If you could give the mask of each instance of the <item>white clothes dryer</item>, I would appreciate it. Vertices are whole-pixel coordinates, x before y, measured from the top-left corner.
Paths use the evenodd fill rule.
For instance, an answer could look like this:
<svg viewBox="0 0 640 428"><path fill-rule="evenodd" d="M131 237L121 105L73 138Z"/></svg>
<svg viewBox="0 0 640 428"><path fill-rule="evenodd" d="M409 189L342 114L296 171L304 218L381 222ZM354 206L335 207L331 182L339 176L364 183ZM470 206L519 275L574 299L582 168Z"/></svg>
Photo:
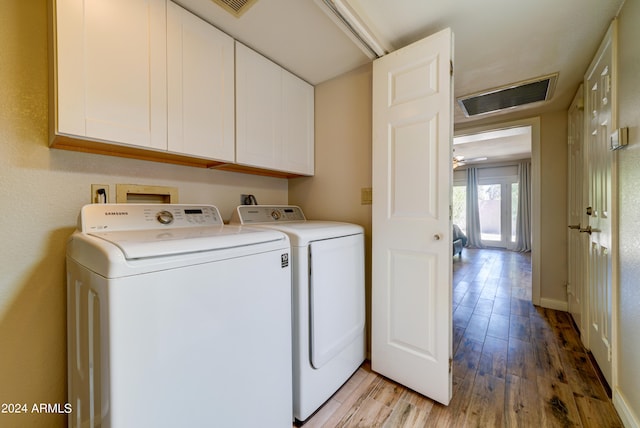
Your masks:
<svg viewBox="0 0 640 428"><path fill-rule="evenodd" d="M73 410L69 417L69 427L241 427L254 426L278 428L292 427L291 289L290 245L286 235L277 231L224 226L217 208L207 205L104 204L83 206L79 216L77 229L69 240L67 251L68 397Z"/></svg>
<svg viewBox="0 0 640 428"><path fill-rule="evenodd" d="M307 220L299 206L242 205L235 210L230 223L281 231L288 235L291 243L293 283L293 414L296 420L305 421L344 384L363 362L365 355L364 230L361 226L349 223Z"/></svg>

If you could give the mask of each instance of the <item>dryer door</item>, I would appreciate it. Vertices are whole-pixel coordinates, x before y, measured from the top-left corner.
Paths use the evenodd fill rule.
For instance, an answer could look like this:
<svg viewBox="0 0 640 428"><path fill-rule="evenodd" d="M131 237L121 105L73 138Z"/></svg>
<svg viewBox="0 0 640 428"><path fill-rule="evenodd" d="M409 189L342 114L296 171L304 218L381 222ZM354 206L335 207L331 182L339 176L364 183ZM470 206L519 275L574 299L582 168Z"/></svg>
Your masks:
<svg viewBox="0 0 640 428"><path fill-rule="evenodd" d="M311 363L314 368L318 369L328 362L363 332L365 320L364 271L364 239L362 233L343 237L311 242L310 247L310 319Z"/></svg>

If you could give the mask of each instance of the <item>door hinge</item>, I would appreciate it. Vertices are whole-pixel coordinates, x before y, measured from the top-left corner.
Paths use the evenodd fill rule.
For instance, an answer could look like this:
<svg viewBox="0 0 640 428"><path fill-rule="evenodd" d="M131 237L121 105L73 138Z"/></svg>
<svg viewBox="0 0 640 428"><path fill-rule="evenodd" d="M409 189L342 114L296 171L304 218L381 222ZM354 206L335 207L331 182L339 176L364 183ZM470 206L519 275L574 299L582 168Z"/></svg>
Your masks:
<svg viewBox="0 0 640 428"><path fill-rule="evenodd" d="M454 71L453 64L453 63L450 59L450 75L453 76Z"/></svg>
<svg viewBox="0 0 640 428"><path fill-rule="evenodd" d="M449 359L449 372L451 375L452 371L452 363L453 361L451 357Z"/></svg>

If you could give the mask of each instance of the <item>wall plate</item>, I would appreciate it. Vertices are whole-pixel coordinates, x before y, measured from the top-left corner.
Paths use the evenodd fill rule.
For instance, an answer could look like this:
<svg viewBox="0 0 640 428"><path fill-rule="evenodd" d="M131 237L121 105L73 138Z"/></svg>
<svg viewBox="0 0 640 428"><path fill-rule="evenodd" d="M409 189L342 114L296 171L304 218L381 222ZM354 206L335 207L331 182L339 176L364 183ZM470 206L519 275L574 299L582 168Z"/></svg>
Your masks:
<svg viewBox="0 0 640 428"><path fill-rule="evenodd" d="M610 139L610 150L616 150L620 149L624 147L628 144L628 126L623 128L618 128L611 134Z"/></svg>
<svg viewBox="0 0 640 428"><path fill-rule="evenodd" d="M170 203L174 204L178 203L178 189L175 187L147 185L123 184L116 184L116 203Z"/></svg>

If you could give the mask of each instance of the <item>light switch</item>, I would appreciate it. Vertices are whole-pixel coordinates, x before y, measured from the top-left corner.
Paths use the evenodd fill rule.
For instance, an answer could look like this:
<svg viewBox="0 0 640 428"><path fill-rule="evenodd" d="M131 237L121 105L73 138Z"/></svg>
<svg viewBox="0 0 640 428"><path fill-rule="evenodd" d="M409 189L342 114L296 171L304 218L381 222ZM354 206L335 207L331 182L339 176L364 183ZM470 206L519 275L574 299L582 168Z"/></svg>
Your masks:
<svg viewBox="0 0 640 428"><path fill-rule="evenodd" d="M368 205L372 204L372 188L361 188L361 204L364 205Z"/></svg>

